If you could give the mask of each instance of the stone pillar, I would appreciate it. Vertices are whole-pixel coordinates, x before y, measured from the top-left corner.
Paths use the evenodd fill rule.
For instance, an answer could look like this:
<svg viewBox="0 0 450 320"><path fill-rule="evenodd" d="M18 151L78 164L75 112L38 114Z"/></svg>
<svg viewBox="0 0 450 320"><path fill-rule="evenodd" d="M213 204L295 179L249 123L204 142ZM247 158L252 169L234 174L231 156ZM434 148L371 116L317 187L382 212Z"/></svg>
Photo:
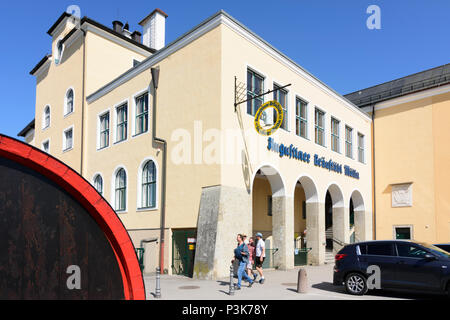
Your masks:
<svg viewBox="0 0 450 320"><path fill-rule="evenodd" d="M273 237L273 248L277 248L279 250L274 255L274 265L280 270L286 270L294 268L294 205L292 197L272 197L272 215Z"/></svg>
<svg viewBox="0 0 450 320"><path fill-rule="evenodd" d="M251 234L252 218L252 199L250 194L245 189L241 189L225 186L214 186L203 188L201 197L198 221L197 226L197 242L194 267L194 273L193 277L197 279L208 279L213 280L229 276L231 261L233 257L233 251L237 244L236 237L238 233L242 233Z"/></svg>
<svg viewBox="0 0 450 320"><path fill-rule="evenodd" d="M349 212L349 208L344 207L340 207L336 208L333 207L332 211L333 217L333 238L345 244L350 244L350 233ZM333 253L337 253L343 246L336 242L333 242Z"/></svg>
<svg viewBox="0 0 450 320"><path fill-rule="evenodd" d="M325 247L326 243L325 236L325 203L306 203L306 218L307 232L306 237L307 241L306 246L311 249L308 254L308 264L316 265L320 265L324 263L325 259Z"/></svg>
<svg viewBox="0 0 450 320"><path fill-rule="evenodd" d="M372 216L370 212L362 210L358 210L360 211L354 211L355 221L355 232L356 242L364 241L368 240L372 240L373 237L372 232Z"/></svg>

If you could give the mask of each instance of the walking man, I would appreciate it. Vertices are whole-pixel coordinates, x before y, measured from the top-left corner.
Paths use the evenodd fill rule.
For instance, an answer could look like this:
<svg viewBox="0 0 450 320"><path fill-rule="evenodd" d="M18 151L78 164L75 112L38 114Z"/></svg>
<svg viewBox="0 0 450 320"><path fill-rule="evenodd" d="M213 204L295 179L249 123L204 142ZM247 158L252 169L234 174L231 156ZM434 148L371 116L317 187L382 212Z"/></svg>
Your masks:
<svg viewBox="0 0 450 320"><path fill-rule="evenodd" d="M262 268L262 265L265 258L265 243L263 239L262 238L262 234L257 232L256 237L257 241L255 253L256 255L255 263L256 269L258 272L261 278L259 281L260 284L263 284L265 280ZM256 280L257 275L254 279Z"/></svg>
<svg viewBox="0 0 450 320"><path fill-rule="evenodd" d="M239 263L238 274L238 281L237 285L235 289L238 290L242 289L241 288L241 284L242 278L243 276L249 283L249 289L253 284L253 280L248 276L246 271L248 262L249 260L249 251L247 246L243 241L243 237L240 233L237 236L238 247L234 250L234 257L232 261L232 264L236 258L237 259Z"/></svg>

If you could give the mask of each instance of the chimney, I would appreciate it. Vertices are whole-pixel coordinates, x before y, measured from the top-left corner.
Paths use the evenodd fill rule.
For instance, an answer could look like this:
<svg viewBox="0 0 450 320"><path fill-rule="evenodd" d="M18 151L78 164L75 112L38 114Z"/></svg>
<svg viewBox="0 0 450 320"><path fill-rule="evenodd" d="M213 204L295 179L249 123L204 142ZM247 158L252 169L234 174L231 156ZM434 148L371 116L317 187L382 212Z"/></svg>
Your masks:
<svg viewBox="0 0 450 320"><path fill-rule="evenodd" d="M143 28L143 44L153 49L158 50L165 46L165 19L169 16L160 9L156 9L151 13L139 23Z"/></svg>
<svg viewBox="0 0 450 320"><path fill-rule="evenodd" d="M136 42L141 43L141 36L142 34L138 31L134 31L131 35L132 39Z"/></svg>
<svg viewBox="0 0 450 320"><path fill-rule="evenodd" d="M113 21L113 30L118 33L122 33L123 24L122 22L115 20L117 21Z"/></svg>

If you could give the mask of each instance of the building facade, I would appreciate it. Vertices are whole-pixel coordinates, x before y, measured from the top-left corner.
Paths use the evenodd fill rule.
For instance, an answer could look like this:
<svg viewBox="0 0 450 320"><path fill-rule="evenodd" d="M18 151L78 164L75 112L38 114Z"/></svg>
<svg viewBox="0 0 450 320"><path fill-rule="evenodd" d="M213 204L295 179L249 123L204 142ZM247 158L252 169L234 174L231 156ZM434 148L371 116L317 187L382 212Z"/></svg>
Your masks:
<svg viewBox="0 0 450 320"><path fill-rule="evenodd" d="M164 44L164 19L168 16L157 9L141 22L144 35L142 44L115 22L113 31L85 17L78 28L70 23L70 16L62 16L51 30L53 54L31 72L37 77L35 144L66 162L91 182L116 211L137 246L145 248L145 272L152 272L158 264L167 273L182 273L201 278L220 278L228 275L237 233L254 234L261 231L267 241L272 267L283 269L293 268L299 249L308 250L308 264L321 264L344 244L353 241L372 239L372 173L371 118L225 12L220 11L168 45ZM283 124L273 135L263 136L254 129L255 113L264 102L277 100L283 108ZM274 121L272 113L266 112L263 120L269 124Z"/></svg>
<svg viewBox="0 0 450 320"><path fill-rule="evenodd" d="M374 183L376 239L411 239L433 243L450 242L450 187L448 183L450 176L450 150L447 145L450 138L450 129L448 125L450 118L450 64L444 65L349 94L345 96L373 117L374 175Z"/></svg>

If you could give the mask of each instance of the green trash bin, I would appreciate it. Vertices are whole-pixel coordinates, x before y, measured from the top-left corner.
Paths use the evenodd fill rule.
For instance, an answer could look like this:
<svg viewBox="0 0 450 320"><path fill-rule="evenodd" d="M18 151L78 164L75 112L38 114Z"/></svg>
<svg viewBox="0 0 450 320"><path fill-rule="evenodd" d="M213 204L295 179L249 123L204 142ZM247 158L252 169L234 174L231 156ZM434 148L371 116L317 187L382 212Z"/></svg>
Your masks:
<svg viewBox="0 0 450 320"><path fill-rule="evenodd" d="M307 255L311 248L304 248L302 249L295 249L294 260L294 265L296 266L300 266L307 265Z"/></svg>

